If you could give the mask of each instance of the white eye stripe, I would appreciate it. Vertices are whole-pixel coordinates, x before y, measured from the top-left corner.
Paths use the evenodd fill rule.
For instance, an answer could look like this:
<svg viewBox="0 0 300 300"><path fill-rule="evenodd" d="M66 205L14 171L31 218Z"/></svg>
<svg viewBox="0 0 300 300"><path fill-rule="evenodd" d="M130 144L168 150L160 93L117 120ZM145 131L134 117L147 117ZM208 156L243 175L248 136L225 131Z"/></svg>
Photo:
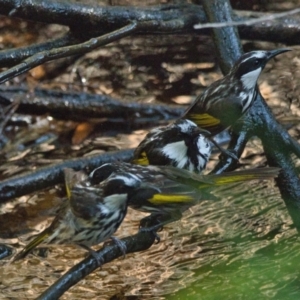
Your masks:
<svg viewBox="0 0 300 300"><path fill-rule="evenodd" d="M102 165L101 166L96 168L92 171L90 172L89 177L92 178L94 177L95 173L102 169L103 168L109 165L111 165L111 163L106 163Z"/></svg>
<svg viewBox="0 0 300 300"><path fill-rule="evenodd" d="M189 132L194 128L198 126L193 122L189 120L185 119L186 120L180 120L182 121L177 124L176 124L180 129L182 133L187 133Z"/></svg>
<svg viewBox="0 0 300 300"><path fill-rule="evenodd" d="M137 176L134 175L130 173L129 172L126 176L124 175L113 175L113 176L108 178L107 180L108 182L110 181L117 180L121 180L123 181L125 185L130 186L134 186L140 181ZM127 176L128 175L130 176Z"/></svg>
<svg viewBox="0 0 300 300"><path fill-rule="evenodd" d="M243 59L242 59L241 63L244 63L250 59L257 58L257 59L261 59L265 57L266 57L266 52L264 51L252 51L254 52L250 52L248 57L247 57Z"/></svg>

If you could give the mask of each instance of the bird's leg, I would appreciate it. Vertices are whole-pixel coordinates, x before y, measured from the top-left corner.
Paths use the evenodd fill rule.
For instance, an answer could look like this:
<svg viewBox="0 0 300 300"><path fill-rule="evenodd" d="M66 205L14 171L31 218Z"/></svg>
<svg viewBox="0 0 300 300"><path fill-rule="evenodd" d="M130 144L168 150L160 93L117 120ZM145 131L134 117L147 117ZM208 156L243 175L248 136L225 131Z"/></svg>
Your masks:
<svg viewBox="0 0 300 300"><path fill-rule="evenodd" d="M163 225L160 220L161 215L153 214L150 215L144 218L140 221L139 230L139 232L152 232L155 237L155 239L157 242L158 243L160 242L160 238L157 232L163 229Z"/></svg>
<svg viewBox="0 0 300 300"><path fill-rule="evenodd" d="M152 232L154 235L157 242L158 243L160 242L160 238L156 231L163 230L163 226L167 224L175 221L181 218L182 214L180 211L173 211L173 212L166 214L153 214L148 216L144 218L140 221L139 231L144 232Z"/></svg>
<svg viewBox="0 0 300 300"><path fill-rule="evenodd" d="M96 251L91 248L87 246L82 244L78 244L79 246L88 251L93 258L97 261L98 265L98 267L101 267L103 263L103 261L104 261L102 256L97 253Z"/></svg>
<svg viewBox="0 0 300 300"><path fill-rule="evenodd" d="M125 257L127 250L126 244L121 240L115 237L111 236L110 238L114 244L116 244L122 253L123 254L123 258L125 258ZM111 240L110 242L109 240L104 242L104 245L111 245Z"/></svg>
<svg viewBox="0 0 300 300"><path fill-rule="evenodd" d="M236 154L229 150L227 150L220 146L212 137L208 137L208 138L220 152L224 155L228 157L230 157L234 160L238 161L239 159L236 155Z"/></svg>
<svg viewBox="0 0 300 300"><path fill-rule="evenodd" d="M110 238L118 247L122 253L123 254L123 258L125 258L125 257L127 250L126 244L121 240L113 236L110 237Z"/></svg>

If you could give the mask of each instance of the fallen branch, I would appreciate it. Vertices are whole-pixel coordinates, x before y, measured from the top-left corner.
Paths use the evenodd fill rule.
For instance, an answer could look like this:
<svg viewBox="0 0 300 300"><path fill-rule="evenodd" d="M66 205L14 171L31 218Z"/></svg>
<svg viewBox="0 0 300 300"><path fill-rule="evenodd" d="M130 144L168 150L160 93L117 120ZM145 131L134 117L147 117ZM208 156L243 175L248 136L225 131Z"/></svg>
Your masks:
<svg viewBox="0 0 300 300"><path fill-rule="evenodd" d="M67 291L68 289L98 268L98 264L95 258L90 256L85 259L76 265L60 278L37 298L37 300L51 300L57 299ZM150 230L149 232L143 231L131 236L121 239L121 241L125 243L126 247L126 253L131 253L145 250L151 247L155 241L155 235ZM97 252L103 260L103 264L111 261L124 255L117 245L113 244L113 245L106 246L99 250Z"/></svg>
<svg viewBox="0 0 300 300"><path fill-rule="evenodd" d="M77 170L83 170L90 171L103 164L106 163L117 160L126 161L130 161L133 156L133 150L122 150L124 151L112 152L99 155L78 159L65 160L61 163L44 167L32 172L9 178L0 182L0 204L4 203L13 198L17 197L43 189L64 182L63 168L71 168Z"/></svg>
<svg viewBox="0 0 300 300"><path fill-rule="evenodd" d="M36 88L34 92L24 87L7 87L3 85L0 88L0 105L7 107L13 104L16 98L18 101L17 113L40 115L47 113L58 119L64 119L78 121L82 121L100 118L106 118L108 122L124 122L140 124L158 121L159 120L169 120L178 118L183 112L185 108L172 106L163 105L145 104L141 103L120 101L105 95L100 95L84 93L69 93L60 91Z"/></svg>
<svg viewBox="0 0 300 300"><path fill-rule="evenodd" d="M70 45L78 44L86 40L86 37L82 38L74 36L72 32L69 32L63 36L53 40L48 41L43 43L37 44L16 48L0 51L1 68L10 67L19 63L25 59L34 55L41 52Z"/></svg>
<svg viewBox="0 0 300 300"><path fill-rule="evenodd" d="M137 23L132 23L119 29L97 38L93 38L83 43L75 45L62 47L36 53L23 61L19 64L7 70L0 73L0 83L3 83L8 80L23 73L28 71L33 68L43 63L60 58L63 58L69 56L83 54L88 52L99 47L120 39L134 32L137 28Z"/></svg>
<svg viewBox="0 0 300 300"><path fill-rule="evenodd" d="M209 24L205 14L203 11L202 6L190 4L186 5L164 5L148 7L134 7L128 6L124 7L112 6L93 6L68 2L63 2L32 0L23 0L21 9L18 0L0 0L0 14L38 22L49 23L56 23L70 27L71 31L63 37L48 42L21 48L0 51L0 59L2 67L12 66L14 64L18 64L25 59L38 53L85 42L94 37L98 37L128 25L135 23L143 26L138 29L138 33L150 34L169 33L167 34L184 33L209 34L208 28L223 26L239 25L238 30L242 39L259 40L277 42L293 45L299 43L300 27L299 18L287 18L287 16L298 13L298 9L278 14L264 14L253 12L235 11L232 17L234 21L225 21L218 24ZM197 24L201 24L201 30L195 30L193 26Z"/></svg>
<svg viewBox="0 0 300 300"><path fill-rule="evenodd" d="M96 269L98 268L98 264L95 258L90 256L85 259L73 267L65 274L45 291L36 299L39 300L44 300L57 299L67 291L71 287L77 283L88 275ZM126 244L127 253L131 253L145 250L151 247L155 240L155 235L151 231L147 232L143 231L145 232L140 232L135 235L124 238L121 240ZM123 253L117 245L113 244L113 245L106 246L96 252L103 258L103 263L107 263L119 257L123 256Z"/></svg>

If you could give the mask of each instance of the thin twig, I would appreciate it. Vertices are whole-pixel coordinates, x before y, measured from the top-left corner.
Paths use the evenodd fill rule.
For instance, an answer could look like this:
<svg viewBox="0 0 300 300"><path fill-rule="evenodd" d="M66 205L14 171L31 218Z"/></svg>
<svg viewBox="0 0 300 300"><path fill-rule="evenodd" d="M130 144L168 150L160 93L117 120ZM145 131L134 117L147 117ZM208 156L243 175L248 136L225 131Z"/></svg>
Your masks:
<svg viewBox="0 0 300 300"><path fill-rule="evenodd" d="M58 119L64 119L79 121L84 121L94 119L96 120L105 118L108 122L120 123L125 122L129 125L139 124L139 125L160 120L170 120L178 118L184 112L184 108L179 106L175 106L122 101L113 98L107 95L100 95L87 93L69 92L37 88L30 92L28 87L24 86L12 87L3 86L0 86L0 106L10 107L13 104L15 99L19 101L19 105L17 112L23 114L42 115L46 113Z"/></svg>
<svg viewBox="0 0 300 300"><path fill-rule="evenodd" d="M90 51L99 47L120 39L134 32L137 28L137 24L132 22L131 24L97 38L93 38L83 43L75 45L52 49L52 50L40 52L26 59L21 63L7 70L0 73L0 83L3 83L11 78L19 75L41 64L52 60L69 56L74 55L82 54Z"/></svg>
<svg viewBox="0 0 300 300"><path fill-rule="evenodd" d="M11 118L14 113L15 113L18 108L20 103L20 99L15 99L11 104L4 109L2 113L3 117L3 120L1 120L0 127L0 135L2 135L5 127Z"/></svg>
<svg viewBox="0 0 300 300"><path fill-rule="evenodd" d="M27 46L9 49L3 50L0 51L1 68L10 67L21 62L23 60L37 53L48 50L52 49L76 44L86 40L86 37L76 37L72 32L68 32L61 37L45 42L40 43Z"/></svg>
<svg viewBox="0 0 300 300"><path fill-rule="evenodd" d="M71 287L87 276L97 268L98 268L98 264L96 260L93 256L90 256L85 259L73 267L46 290L35 300L44 300L57 299L67 291ZM145 250L151 247L155 241L156 237L151 231L141 231L135 235L127 237L122 239L122 242L126 245L127 253L131 253ZM99 256L103 259L103 263L107 263L117 258L122 256L123 254L119 247L115 244L106 246L101 249L97 252Z"/></svg>
<svg viewBox="0 0 300 300"><path fill-rule="evenodd" d="M219 28L235 26L249 26L263 22L268 21L272 21L277 20L284 17L290 16L295 14L300 13L300 8L296 8L296 9L281 13L278 13L269 15L254 19L248 20L235 21L225 22L214 23L198 24L194 25L194 29L202 29L215 28Z"/></svg>

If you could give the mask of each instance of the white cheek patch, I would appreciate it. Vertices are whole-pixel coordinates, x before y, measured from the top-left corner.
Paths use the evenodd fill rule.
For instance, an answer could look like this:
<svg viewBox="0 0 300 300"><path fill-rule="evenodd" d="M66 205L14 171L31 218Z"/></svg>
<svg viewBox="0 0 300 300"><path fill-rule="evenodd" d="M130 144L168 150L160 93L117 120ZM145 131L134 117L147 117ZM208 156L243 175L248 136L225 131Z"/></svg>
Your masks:
<svg viewBox="0 0 300 300"><path fill-rule="evenodd" d="M199 152L206 157L209 157L211 153L211 146L209 142L205 137L201 135L198 139L197 144L197 146L200 151Z"/></svg>
<svg viewBox="0 0 300 300"><path fill-rule="evenodd" d="M134 175L130 173L130 178L129 176L117 175L110 178L109 177L107 181L113 180L118 179L116 180L121 180L123 181L125 185L130 186L134 186L140 181L137 176Z"/></svg>
<svg viewBox="0 0 300 300"><path fill-rule="evenodd" d="M211 153L211 145L207 139L203 135L199 136L197 143L197 146L199 150L200 153L201 151L201 155L198 155L198 163L199 161L198 167L198 171L202 171L205 167L210 157Z"/></svg>
<svg viewBox="0 0 300 300"><path fill-rule="evenodd" d="M187 146L186 146L184 141L180 141L178 142L170 143L163 147L161 151L162 151L163 154L171 159L175 160L178 168L184 168L184 167L186 164L188 159L187 154Z"/></svg>
<svg viewBox="0 0 300 300"><path fill-rule="evenodd" d="M261 66L260 68L257 69L247 73L242 76L241 79L242 83L244 88L248 90L253 89L255 86L259 76L262 70Z"/></svg>
<svg viewBox="0 0 300 300"><path fill-rule="evenodd" d="M127 196L127 194L113 194L115 195L111 195L104 198L104 201L105 205L101 204L98 205L99 210L101 210L103 214L107 214L111 212L111 211L115 211L119 209L126 204Z"/></svg>

